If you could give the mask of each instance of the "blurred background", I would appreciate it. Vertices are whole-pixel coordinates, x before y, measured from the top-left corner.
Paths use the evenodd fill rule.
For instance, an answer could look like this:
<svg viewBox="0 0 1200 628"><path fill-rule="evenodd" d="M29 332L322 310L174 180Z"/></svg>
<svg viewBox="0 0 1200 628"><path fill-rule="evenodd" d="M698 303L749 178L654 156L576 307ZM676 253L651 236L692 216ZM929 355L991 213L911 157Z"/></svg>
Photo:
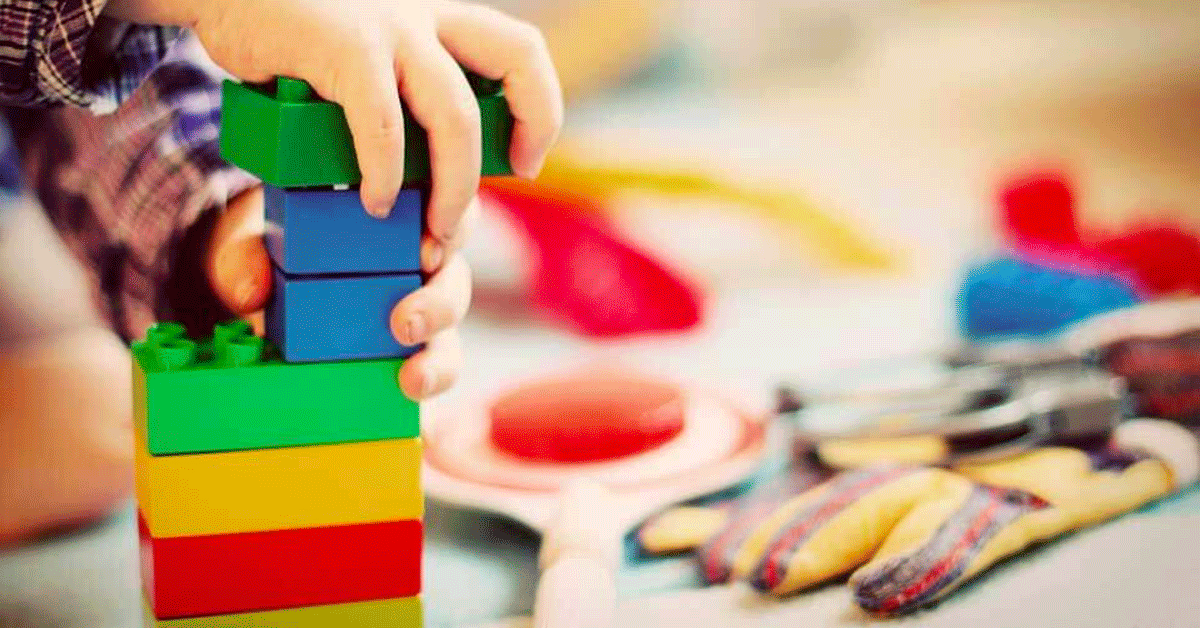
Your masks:
<svg viewBox="0 0 1200 628"><path fill-rule="evenodd" d="M507 2L504 6L544 27L568 96L567 127L542 184L588 197L589 212L598 202L611 233L653 259L696 296L694 320L664 304L679 293L646 289L611 258L581 255L563 266L531 242L526 223L501 210L488 212L468 251L477 276L475 304L464 331L469 356L462 385L431 405L431 423L541 374L597 362L630 365L728 395L757 411L770 408L778 383L816 384L838 379L846 368L952 345L975 331L1004 335L1025 323L1044 326L1046 309L1082 318L1103 300L1066 306L1032 287L1007 293L1008 320L989 330L966 323L960 295L971 267L1019 253L1024 238L1005 222L1005 195L1021 181L1057 181L1070 189L1077 228L1095 242L1158 225L1191 238L1200 226L1197 193L1200 189L1200 36L1194 28L1200 8L1180 2L807 1ZM1079 622L1099 611L1118 625L1139 625L1145 608L1160 608L1165 623L1196 615L1194 606L1142 594L1142 584L1172 582L1174 552L1197 553L1186 537L1187 525L1155 527L1153 545L1141 526L993 577L986 596L946 605L919 620L930 626L1002 617L1005 623ZM692 562L634 562L621 581L627 621L674 626L696 612L714 624L763 625L778 621L832 626L855 621L842 613L837 590L764 611L719 593L677 594L695 576ZM505 593L462 596L431 579L431 596L442 595L467 617L481 600L530 600L536 571L520 550L500 552L501 574L522 563L525 575ZM441 564L467 578L509 529L499 523ZM600 293L604 307L571 308L567 290L540 282L538 273L551 268ZM1114 561L1148 556L1138 575L1090 577L1080 567L1101 554ZM1051 621L1042 605L1021 605L1051 588L1064 603ZM1186 244L1164 265L1187 268L1200 259ZM526 298L542 305L535 314L521 311ZM456 521L458 510L438 510L444 521ZM1192 294L1194 290L1173 288L1156 294ZM454 529L477 530L473 517Z"/></svg>
<svg viewBox="0 0 1200 628"><path fill-rule="evenodd" d="M475 302L462 330L467 358L459 385L424 408L428 426L467 413L516 385L587 364L621 364L725 395L753 411L771 410L780 382L819 383L847 366L954 345L964 333L958 296L970 265L1018 250L1022 241L1004 226L1001 196L1015 181L1042 175L1070 185L1078 227L1098 242L1141 224L1165 224L1182 234L1200 231L1200 5L1172 1L794 0L496 0L495 4L544 28L568 98L566 130L542 180L531 186L491 182L484 188L485 212L466 250L476 276ZM1135 625L1140 608L1155 604L1170 622L1197 616L1189 596L1164 594L1195 568L1173 560L1194 529L1155 522L1124 523L1126 531L1042 555L1036 564L1005 568L991 579L987 594L968 596L921 620L931 627L1002 616L1010 626L1046 620L1028 600L1049 590L1067 600L1061 618L1106 615L1114 625ZM125 627L137 611L131 510L113 523L0 559L0 628ZM529 611L536 579L536 537L504 519L431 503L427 528L426 595L430 626L480 625ZM694 565L684 560L631 563L619 586L630 603L621 610L633 625L687 625L687 604L715 623L734 603L720 596L675 595L693 584ZM844 589L787 605L737 625L844 625ZM1114 572L1136 562L1167 580L1097 582L1079 571L1097 554L1112 558ZM1156 544L1132 547L1129 538L1156 538ZM1188 293L1174 284L1154 296ZM1167 264L1187 270L1194 257Z"/></svg>
<svg viewBox="0 0 1200 628"><path fill-rule="evenodd" d="M695 175L760 194L665 194L636 185L607 198L607 215L625 237L698 283L710 297L702 323L686 344L707 356L703 340L745 331L740 353L710 362L689 357L689 367L727 367L721 378L745 372L736 361L804 368L893 351L956 337L954 292L968 262L1007 246L1000 224L1000 192L1011 180L1049 169L1070 180L1081 229L1116 233L1145 218L1196 227L1198 81L1196 8L1177 2L1003 2L775 1L678 3L508 2L504 6L545 28L568 95L568 121L559 156L576 165ZM470 249L478 281L476 320L490 322L495 289L529 276L528 242L512 235L508 222L493 212ZM900 329L880 315L882 304L823 294L833 284L869 287L866 298L898 297L915 315ZM858 316L865 327L847 338L821 327L834 310L839 321ZM839 344L834 354L813 345L822 337ZM788 196L772 210L764 207L764 195Z"/></svg>

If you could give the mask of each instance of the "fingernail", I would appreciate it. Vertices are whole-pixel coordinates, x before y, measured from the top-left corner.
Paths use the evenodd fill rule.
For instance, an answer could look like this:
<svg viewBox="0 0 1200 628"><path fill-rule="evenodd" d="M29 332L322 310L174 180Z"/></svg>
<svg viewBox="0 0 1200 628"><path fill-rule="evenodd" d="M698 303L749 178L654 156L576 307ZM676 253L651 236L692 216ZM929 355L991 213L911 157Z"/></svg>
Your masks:
<svg viewBox="0 0 1200 628"><path fill-rule="evenodd" d="M530 178L535 179L540 175L545 165L546 160L546 156L544 155L534 164Z"/></svg>
<svg viewBox="0 0 1200 628"><path fill-rule="evenodd" d="M390 213L392 207L392 203L385 200L373 200L365 206L368 214L375 218L380 219L386 218Z"/></svg>
<svg viewBox="0 0 1200 628"><path fill-rule="evenodd" d="M518 167L516 160L513 160L513 167L514 173L523 178L531 180L538 178L545 164L546 157L543 156L536 161L523 167Z"/></svg>
<svg viewBox="0 0 1200 628"><path fill-rule="evenodd" d="M426 332L426 325L423 317L418 314L414 314L409 316L406 322L405 329L407 338L405 344L409 346L414 346L424 341Z"/></svg>
<svg viewBox="0 0 1200 628"><path fill-rule="evenodd" d="M427 271L431 272L437 270L442 266L444 259L444 248L440 242L429 238L422 246L422 267Z"/></svg>

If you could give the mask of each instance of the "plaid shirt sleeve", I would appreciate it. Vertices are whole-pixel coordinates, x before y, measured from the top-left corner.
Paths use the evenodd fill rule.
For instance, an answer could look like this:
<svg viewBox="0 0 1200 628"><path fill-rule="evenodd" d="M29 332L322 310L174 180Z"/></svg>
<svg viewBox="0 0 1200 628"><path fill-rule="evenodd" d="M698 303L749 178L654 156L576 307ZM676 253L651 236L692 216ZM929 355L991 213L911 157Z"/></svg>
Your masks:
<svg viewBox="0 0 1200 628"><path fill-rule="evenodd" d="M65 104L91 108L95 112L109 112L141 82L166 52L179 33L178 29L122 23L100 16L105 0L0 0L0 103L11 106L36 107Z"/></svg>
<svg viewBox="0 0 1200 628"><path fill-rule="evenodd" d="M184 36L140 86L111 114L99 115L71 107L34 112L14 128L21 150L25 175L61 235L91 275L94 299L115 330L127 340L138 337L155 320L186 320L187 309L220 317L201 270L204 239L196 234L231 197L257 183L251 176L227 164L218 155L221 80L226 75L213 64L193 37Z"/></svg>

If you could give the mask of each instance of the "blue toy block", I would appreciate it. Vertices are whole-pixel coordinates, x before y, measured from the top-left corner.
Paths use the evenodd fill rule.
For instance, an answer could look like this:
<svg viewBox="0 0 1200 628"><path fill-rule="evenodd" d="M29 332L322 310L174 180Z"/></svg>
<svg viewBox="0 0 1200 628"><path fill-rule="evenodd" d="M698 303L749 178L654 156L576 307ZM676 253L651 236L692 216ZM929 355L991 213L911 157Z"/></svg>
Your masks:
<svg viewBox="0 0 1200 628"><path fill-rule="evenodd" d="M349 273L383 273L416 272L420 270L420 244L423 227L423 192L418 189L403 189L387 219L372 218L365 211L357 189L308 188L286 189L267 185L264 189L267 227L264 241L273 260L286 274L299 275Z"/></svg>
<svg viewBox="0 0 1200 628"><path fill-rule="evenodd" d="M421 348L400 345L390 331L389 318L394 305L422 285L420 273L372 275L290 276L276 267L274 271L274 290L266 314L266 335L279 349L285 361L293 363L407 357Z"/></svg>
<svg viewBox="0 0 1200 628"><path fill-rule="evenodd" d="M1132 287L1115 275L1084 274L1055 269L1016 259L999 258L969 268L958 296L958 319L962 335L973 340L996 340L1043 337L1060 331L1071 324L1098 314L1134 305L1141 300Z"/></svg>

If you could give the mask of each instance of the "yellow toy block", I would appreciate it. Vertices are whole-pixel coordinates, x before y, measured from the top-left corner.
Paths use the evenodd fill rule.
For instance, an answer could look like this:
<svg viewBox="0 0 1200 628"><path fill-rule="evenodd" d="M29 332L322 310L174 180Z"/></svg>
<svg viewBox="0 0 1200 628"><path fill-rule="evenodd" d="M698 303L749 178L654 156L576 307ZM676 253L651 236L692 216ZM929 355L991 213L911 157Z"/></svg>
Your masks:
<svg viewBox="0 0 1200 628"><path fill-rule="evenodd" d="M309 607L250 613L163 620L156 619L143 597L144 628L421 628L423 621L421 597L415 597L334 605Z"/></svg>
<svg viewBox="0 0 1200 628"><path fill-rule="evenodd" d="M143 430L137 429L136 494L151 535L158 538L252 532L419 519L423 516L423 497L420 485L421 439L399 439L356 443L188 455L150 456Z"/></svg>

